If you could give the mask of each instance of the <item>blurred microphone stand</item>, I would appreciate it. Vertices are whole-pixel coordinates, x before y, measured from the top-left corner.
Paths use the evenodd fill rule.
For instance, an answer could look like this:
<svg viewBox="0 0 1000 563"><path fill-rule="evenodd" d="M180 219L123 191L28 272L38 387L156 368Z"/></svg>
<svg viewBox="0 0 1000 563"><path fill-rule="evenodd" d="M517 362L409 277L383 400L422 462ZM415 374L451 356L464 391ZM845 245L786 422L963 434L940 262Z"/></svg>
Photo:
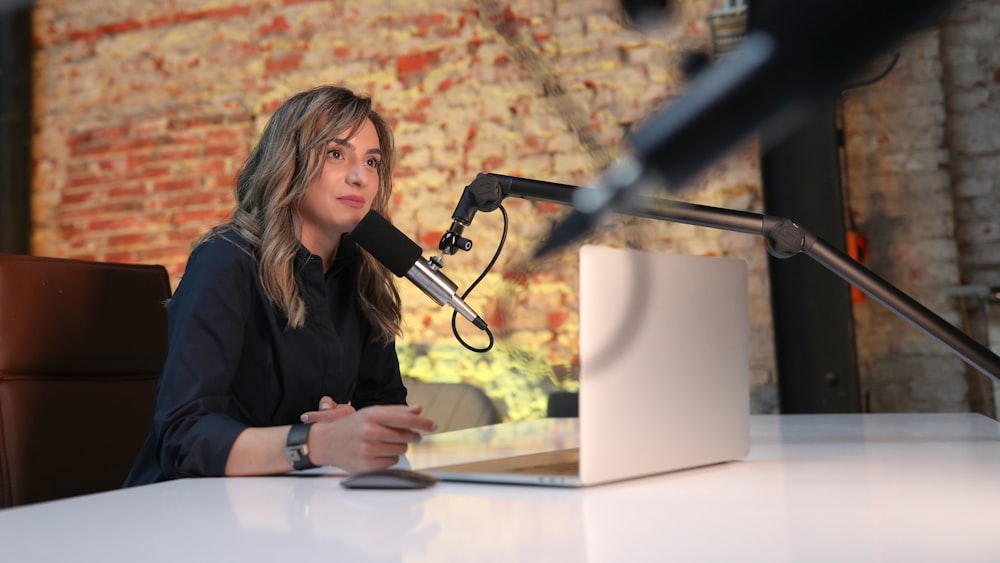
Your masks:
<svg viewBox="0 0 1000 563"><path fill-rule="evenodd" d="M763 236L771 255L780 259L805 254L947 348L959 358L1000 383L1000 357L885 280L875 274L843 252L786 218L688 203L638 194L632 197L628 207L619 209L619 213L698 226ZM480 173L465 189L452 216L453 222L440 241L439 248L444 254L453 255L459 250L471 250L473 242L462 235L478 211L488 212L497 209L505 198L512 196L530 200L573 206L575 193L582 187L489 173Z"/></svg>

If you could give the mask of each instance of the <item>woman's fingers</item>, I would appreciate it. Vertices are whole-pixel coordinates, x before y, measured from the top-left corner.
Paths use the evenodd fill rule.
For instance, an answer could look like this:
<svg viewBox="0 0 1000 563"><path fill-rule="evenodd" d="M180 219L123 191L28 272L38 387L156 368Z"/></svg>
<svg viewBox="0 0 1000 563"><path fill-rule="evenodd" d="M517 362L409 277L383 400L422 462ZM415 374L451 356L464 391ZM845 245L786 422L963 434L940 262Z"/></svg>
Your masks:
<svg viewBox="0 0 1000 563"><path fill-rule="evenodd" d="M314 422L333 421L357 412L350 404L337 404L330 396L323 396L319 402L319 410L305 412L300 417L301 422Z"/></svg>
<svg viewBox="0 0 1000 563"><path fill-rule="evenodd" d="M437 426L434 421L426 417L420 416L423 407L419 405L406 406L402 405L384 405L365 408L359 412L374 422L390 428L420 432L433 432L437 430Z"/></svg>
<svg viewBox="0 0 1000 563"><path fill-rule="evenodd" d="M397 462L399 457L405 454L409 444L419 442L422 433L435 431L437 427L433 420L421 416L422 406L380 405L365 408L333 420L326 418L334 409L306 412L312 422L314 414L317 422L331 423L314 426L310 436L310 444L321 463L341 467L352 472L389 467Z"/></svg>

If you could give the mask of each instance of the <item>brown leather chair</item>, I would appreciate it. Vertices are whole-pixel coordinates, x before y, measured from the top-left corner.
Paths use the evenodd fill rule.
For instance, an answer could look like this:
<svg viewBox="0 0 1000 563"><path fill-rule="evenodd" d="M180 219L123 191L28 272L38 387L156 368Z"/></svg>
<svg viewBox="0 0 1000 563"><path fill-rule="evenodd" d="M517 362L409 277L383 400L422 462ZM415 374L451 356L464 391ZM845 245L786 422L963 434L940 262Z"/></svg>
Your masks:
<svg viewBox="0 0 1000 563"><path fill-rule="evenodd" d="M162 266L114 264L42 257L0 254L0 473L2 480L0 506L12 506L120 488L150 427L155 389L166 351L166 302L171 294L168 275Z"/></svg>

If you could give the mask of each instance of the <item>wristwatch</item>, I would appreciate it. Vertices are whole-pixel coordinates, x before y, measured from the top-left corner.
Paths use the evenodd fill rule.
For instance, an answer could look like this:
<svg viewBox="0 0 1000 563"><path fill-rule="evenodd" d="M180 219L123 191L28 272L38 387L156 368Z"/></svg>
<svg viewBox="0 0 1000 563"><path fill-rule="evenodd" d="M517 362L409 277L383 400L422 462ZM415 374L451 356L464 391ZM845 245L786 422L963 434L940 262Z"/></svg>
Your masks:
<svg viewBox="0 0 1000 563"><path fill-rule="evenodd" d="M307 443L307 439L310 427L313 423L301 423L292 425L287 436L285 448L285 455L292 467L296 470L300 470L312 468L317 466L309 458L309 451Z"/></svg>

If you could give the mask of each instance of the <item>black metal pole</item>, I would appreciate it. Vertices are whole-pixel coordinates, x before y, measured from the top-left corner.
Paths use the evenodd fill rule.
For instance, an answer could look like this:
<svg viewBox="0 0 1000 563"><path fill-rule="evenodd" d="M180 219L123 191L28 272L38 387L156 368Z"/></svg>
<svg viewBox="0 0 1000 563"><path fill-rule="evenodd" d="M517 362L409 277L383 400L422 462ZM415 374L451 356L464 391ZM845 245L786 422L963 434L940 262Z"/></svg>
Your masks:
<svg viewBox="0 0 1000 563"><path fill-rule="evenodd" d="M31 215L30 208L32 141L32 68L33 62L32 7L30 2L14 2L9 5L0 6L0 252L26 254L30 252Z"/></svg>

